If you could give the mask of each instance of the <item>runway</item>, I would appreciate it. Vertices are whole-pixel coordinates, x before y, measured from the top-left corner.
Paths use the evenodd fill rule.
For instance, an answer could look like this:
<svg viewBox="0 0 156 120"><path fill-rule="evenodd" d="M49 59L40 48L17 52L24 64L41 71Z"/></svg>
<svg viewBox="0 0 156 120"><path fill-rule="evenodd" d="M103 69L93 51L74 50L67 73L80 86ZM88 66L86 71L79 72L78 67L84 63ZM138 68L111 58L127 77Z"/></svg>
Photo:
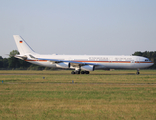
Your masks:
<svg viewBox="0 0 156 120"><path fill-rule="evenodd" d="M76 75L74 76L79 75L83 76L83 74L75 74L73 75L69 73L70 74L64 73L62 73L58 74L60 73L55 74L51 73L46 74L44 73L45 74L33 73L0 73L0 75L72 75L72 76ZM90 75L134 75L138 76L137 74L133 73L127 73L123 74L113 73L107 74L109 73L97 74L93 74L95 73L91 74L87 74ZM156 74L139 74L139 77L141 75L156 75Z"/></svg>
<svg viewBox="0 0 156 120"><path fill-rule="evenodd" d="M0 76L1 76L0 80L0 84L25 84L42 84L47 85L45 84L64 85L98 85L111 86L115 85L120 86L155 86L156 84L156 72L155 70L149 71L151 70L142 71L142 74L137 75L136 76L135 71L98 71L92 72L89 74L88 75L84 74L85 75L79 74L80 75L76 74L73 75L69 73L71 72L67 70L65 71L61 70L63 71L0 71Z"/></svg>

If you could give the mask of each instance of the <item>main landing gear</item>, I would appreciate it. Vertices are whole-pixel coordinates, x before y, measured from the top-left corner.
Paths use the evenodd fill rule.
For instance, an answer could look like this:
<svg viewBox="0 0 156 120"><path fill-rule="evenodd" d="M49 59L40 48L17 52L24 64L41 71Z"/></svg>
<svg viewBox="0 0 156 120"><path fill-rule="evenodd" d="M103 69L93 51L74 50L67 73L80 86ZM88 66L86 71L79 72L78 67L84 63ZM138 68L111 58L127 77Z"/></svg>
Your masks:
<svg viewBox="0 0 156 120"><path fill-rule="evenodd" d="M71 74L89 74L89 71L72 71Z"/></svg>
<svg viewBox="0 0 156 120"><path fill-rule="evenodd" d="M139 75L140 73L138 68L136 74Z"/></svg>

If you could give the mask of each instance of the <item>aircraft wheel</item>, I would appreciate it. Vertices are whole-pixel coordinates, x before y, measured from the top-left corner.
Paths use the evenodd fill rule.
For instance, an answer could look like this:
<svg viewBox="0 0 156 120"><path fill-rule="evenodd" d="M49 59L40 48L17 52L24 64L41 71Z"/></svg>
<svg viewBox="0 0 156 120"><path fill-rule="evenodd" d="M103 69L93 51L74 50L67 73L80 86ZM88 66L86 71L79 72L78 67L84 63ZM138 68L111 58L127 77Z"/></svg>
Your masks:
<svg viewBox="0 0 156 120"><path fill-rule="evenodd" d="M141 73L139 72L135 73L138 75Z"/></svg>
<svg viewBox="0 0 156 120"><path fill-rule="evenodd" d="M86 72L82 71L81 70L81 74L84 74Z"/></svg>
<svg viewBox="0 0 156 120"><path fill-rule="evenodd" d="M73 72L72 70L71 74L75 74L74 70Z"/></svg>
<svg viewBox="0 0 156 120"><path fill-rule="evenodd" d="M80 71L76 71L75 74L80 74Z"/></svg>
<svg viewBox="0 0 156 120"><path fill-rule="evenodd" d="M89 74L89 71L85 71L86 74Z"/></svg>
<svg viewBox="0 0 156 120"><path fill-rule="evenodd" d="M138 67L137 72L136 74L139 75L140 74L139 70L140 70Z"/></svg>

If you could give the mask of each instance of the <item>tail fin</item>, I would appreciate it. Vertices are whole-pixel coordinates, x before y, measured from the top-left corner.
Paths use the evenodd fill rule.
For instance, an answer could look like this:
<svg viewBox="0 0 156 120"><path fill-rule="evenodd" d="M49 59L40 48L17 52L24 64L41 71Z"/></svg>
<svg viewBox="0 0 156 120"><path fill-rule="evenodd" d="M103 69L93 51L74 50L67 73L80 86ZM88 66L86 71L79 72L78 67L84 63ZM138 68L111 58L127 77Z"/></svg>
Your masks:
<svg viewBox="0 0 156 120"><path fill-rule="evenodd" d="M21 36L17 35L13 35L15 41L19 52L21 56L22 55L25 55L27 53L32 53L30 54L36 53L34 51L26 42Z"/></svg>

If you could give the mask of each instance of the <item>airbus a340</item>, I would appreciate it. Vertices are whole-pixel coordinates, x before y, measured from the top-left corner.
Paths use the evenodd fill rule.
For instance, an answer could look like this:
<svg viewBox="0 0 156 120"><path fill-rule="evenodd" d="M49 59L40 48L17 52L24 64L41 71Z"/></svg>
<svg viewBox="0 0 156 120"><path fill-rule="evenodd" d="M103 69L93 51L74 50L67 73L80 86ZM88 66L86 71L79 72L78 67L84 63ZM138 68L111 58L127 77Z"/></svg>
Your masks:
<svg viewBox="0 0 156 120"><path fill-rule="evenodd" d="M137 56L119 56L101 55L59 55L55 54L51 55L44 55L36 53L26 42L21 36L17 35L13 35L15 41L20 55L15 55L15 57L37 65L48 67L69 68L74 69L75 70L70 73L73 74L89 74L89 71L93 71L97 69L137 69L137 74L139 74L139 69L141 68L145 68L153 65L153 62L148 59L148 58Z"/></svg>

